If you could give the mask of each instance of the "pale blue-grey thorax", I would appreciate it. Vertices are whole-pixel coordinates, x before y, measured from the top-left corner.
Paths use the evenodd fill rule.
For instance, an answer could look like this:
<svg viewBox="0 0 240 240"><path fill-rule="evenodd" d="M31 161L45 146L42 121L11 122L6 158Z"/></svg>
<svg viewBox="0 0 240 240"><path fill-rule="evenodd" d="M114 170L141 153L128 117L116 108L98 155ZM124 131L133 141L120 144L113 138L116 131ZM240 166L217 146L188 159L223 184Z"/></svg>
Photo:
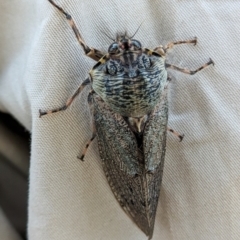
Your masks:
<svg viewBox="0 0 240 240"><path fill-rule="evenodd" d="M129 50L117 55L112 56L109 60L93 69L90 73L92 80L92 86L94 91L110 106L112 110L126 117L141 117L149 113L153 109L160 99L162 92L167 81L167 73L165 67L165 61L163 57L144 53L141 51L131 51Z"/></svg>

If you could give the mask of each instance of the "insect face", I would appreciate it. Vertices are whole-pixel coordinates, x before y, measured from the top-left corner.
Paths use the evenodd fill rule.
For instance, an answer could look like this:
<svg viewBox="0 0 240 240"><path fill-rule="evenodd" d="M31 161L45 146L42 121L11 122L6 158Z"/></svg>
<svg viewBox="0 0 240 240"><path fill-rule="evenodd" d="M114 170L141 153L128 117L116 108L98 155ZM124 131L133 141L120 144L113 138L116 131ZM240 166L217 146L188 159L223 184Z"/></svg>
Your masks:
<svg viewBox="0 0 240 240"><path fill-rule="evenodd" d="M109 46L108 53L111 55L121 55L125 54L129 52L136 53L141 53L142 51L142 47L141 43L137 40L133 39L130 38L125 35L123 36L117 36L117 37L116 41Z"/></svg>

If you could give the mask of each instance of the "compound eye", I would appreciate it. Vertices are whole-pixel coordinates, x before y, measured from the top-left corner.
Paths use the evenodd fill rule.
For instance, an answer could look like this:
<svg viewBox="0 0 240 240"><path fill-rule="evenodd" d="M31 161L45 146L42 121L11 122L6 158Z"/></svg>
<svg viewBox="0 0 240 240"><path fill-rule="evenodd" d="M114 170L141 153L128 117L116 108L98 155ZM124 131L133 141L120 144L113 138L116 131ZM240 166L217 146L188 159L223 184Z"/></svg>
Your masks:
<svg viewBox="0 0 240 240"><path fill-rule="evenodd" d="M133 39L132 38L131 43L135 48L137 50L142 48L141 43L137 40Z"/></svg>
<svg viewBox="0 0 240 240"><path fill-rule="evenodd" d="M108 52L111 53L117 53L119 49L119 44L115 42L116 43L112 43L109 47Z"/></svg>

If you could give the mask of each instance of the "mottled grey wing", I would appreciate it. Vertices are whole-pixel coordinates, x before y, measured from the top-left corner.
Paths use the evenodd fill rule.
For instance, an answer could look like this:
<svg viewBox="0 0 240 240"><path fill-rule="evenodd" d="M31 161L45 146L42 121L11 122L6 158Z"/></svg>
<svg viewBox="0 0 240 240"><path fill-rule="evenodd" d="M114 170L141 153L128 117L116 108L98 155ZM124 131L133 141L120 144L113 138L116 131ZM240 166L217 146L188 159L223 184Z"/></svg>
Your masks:
<svg viewBox="0 0 240 240"><path fill-rule="evenodd" d="M120 115L113 112L101 99L98 95L93 94L91 108L97 132L99 150L104 170L110 186L117 200L125 211L145 234L151 238L152 236L157 205L161 181L166 139L167 105L167 99L165 96L156 107L148 122L144 131L144 156L141 149L138 149L136 138L128 125Z"/></svg>
<svg viewBox="0 0 240 240"><path fill-rule="evenodd" d="M148 225L146 214L146 206L143 188L144 181L142 179L144 168L143 162L139 162L139 155L144 156L138 150L136 138L125 121L120 115L115 113L95 94L92 94L91 108L96 128L98 140L98 145L104 171L108 180L110 186L116 198L121 206L125 211L142 230L148 235L148 232L145 231L145 225Z"/></svg>
<svg viewBox="0 0 240 240"><path fill-rule="evenodd" d="M96 93L92 94L91 106L91 110L97 134L99 150L104 169L106 175L110 177L109 183L114 180L114 184L121 184L122 173L129 177L133 177L137 174L141 174L142 169L139 165L138 158L138 152L137 143L134 135L123 118L118 114L112 111L108 106Z"/></svg>
<svg viewBox="0 0 240 240"><path fill-rule="evenodd" d="M146 190L146 202L148 203L147 212L148 210L149 232L149 238L151 239L153 232L155 218L162 179L164 162L166 147L166 135L167 131L168 111L167 88L165 88L161 99L159 103L155 108L153 113L150 116L149 120L146 125L144 131L143 146L144 152L145 166L146 176L145 180Z"/></svg>

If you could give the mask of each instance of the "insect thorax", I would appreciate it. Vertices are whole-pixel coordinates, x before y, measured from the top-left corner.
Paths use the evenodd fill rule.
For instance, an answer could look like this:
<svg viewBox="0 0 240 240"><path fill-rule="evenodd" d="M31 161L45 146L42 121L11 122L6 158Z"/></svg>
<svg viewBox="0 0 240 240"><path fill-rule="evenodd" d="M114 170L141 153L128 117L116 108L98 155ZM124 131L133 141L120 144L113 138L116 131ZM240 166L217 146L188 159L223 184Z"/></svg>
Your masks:
<svg viewBox="0 0 240 240"><path fill-rule="evenodd" d="M163 57L150 55L143 53L127 52L118 57L111 58L105 63L100 65L96 68L92 70L90 74L92 78L92 86L96 93L110 106L112 110L123 116L130 117L141 117L151 112L159 100L162 92L167 81L167 73L165 67L165 61Z"/></svg>

